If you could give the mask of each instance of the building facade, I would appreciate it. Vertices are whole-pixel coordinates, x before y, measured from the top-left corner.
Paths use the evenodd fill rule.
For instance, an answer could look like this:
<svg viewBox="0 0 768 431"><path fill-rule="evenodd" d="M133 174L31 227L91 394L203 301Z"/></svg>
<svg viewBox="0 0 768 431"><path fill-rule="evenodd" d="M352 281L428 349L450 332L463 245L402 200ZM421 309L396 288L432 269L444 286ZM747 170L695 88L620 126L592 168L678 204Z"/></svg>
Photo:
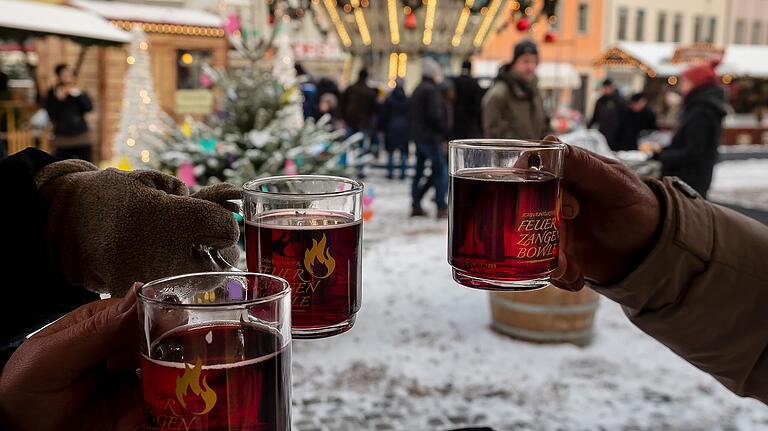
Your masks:
<svg viewBox="0 0 768 431"><path fill-rule="evenodd" d="M768 45L768 0L730 0L728 19L726 29L726 38L728 43L739 44L764 45Z"/></svg>
<svg viewBox="0 0 768 431"><path fill-rule="evenodd" d="M556 96L558 105L567 105L584 113L593 102L596 81L599 77L593 65L594 60L599 56L604 46L602 36L604 9L606 0L560 0L556 12L556 21L549 26L542 20L537 21L529 31L519 31L513 23L494 33L478 57L482 61L494 64L507 62L511 59L514 45L521 40L529 38L538 43L541 62L553 64L556 72L560 66L571 65L578 75L578 85L571 88L562 88ZM515 3L510 3L499 19L503 23L510 15ZM545 42L545 35L550 30L555 36L554 42ZM537 1L533 6L534 10L540 10L542 1ZM555 88L547 91L557 91Z"/></svg>

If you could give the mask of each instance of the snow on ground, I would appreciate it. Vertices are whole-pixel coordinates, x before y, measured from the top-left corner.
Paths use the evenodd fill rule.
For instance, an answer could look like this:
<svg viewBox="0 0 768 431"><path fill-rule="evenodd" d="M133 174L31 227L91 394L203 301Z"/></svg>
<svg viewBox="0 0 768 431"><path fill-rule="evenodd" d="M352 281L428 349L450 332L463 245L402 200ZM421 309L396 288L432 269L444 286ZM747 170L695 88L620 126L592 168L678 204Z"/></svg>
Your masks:
<svg viewBox="0 0 768 431"><path fill-rule="evenodd" d="M768 430L768 407L754 400L739 398L630 324L618 306L603 298L597 315L595 340L588 346L529 344L491 332L488 293L461 287L453 282L446 259L447 222L430 219L409 220L409 184L375 179L366 184L375 187L374 218L364 227L363 304L355 326L349 333L322 340L294 340L293 369L294 425L296 430L363 430L367 429L442 430L471 425L492 426L497 430L707 430ZM725 185L727 169L718 171L719 184Z"/></svg>
<svg viewBox="0 0 768 431"><path fill-rule="evenodd" d="M708 197L714 201L727 203L755 209L768 210L768 159L750 159L738 161L725 161L717 164L714 171L712 188Z"/></svg>

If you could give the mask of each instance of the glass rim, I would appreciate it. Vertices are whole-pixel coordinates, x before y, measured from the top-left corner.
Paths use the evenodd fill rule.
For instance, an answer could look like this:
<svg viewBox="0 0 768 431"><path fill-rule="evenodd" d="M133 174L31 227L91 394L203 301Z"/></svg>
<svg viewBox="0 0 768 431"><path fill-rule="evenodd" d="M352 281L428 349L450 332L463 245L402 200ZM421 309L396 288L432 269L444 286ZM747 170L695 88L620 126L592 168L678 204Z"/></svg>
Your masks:
<svg viewBox="0 0 768 431"><path fill-rule="evenodd" d="M477 149L487 149L510 150L520 147L527 149L557 149L564 150L566 144L560 141L544 140L512 139L490 139L476 138L474 139L462 139L449 141L449 147L454 148Z"/></svg>
<svg viewBox="0 0 768 431"><path fill-rule="evenodd" d="M162 278L151 281L139 287L136 291L137 299L146 303L160 305L166 307L200 309L236 309L244 306L264 304L276 301L290 294L291 288L287 280L270 274L251 272L219 271L217 272L205 272L191 273L172 276ZM156 298L149 297L143 294L143 290L148 287L153 287L157 285L171 281L201 276L224 276L228 277L247 276L254 276L258 278L267 278L281 283L283 287L279 292L263 297L248 300L244 300L221 303L203 303L187 304L171 302L167 302Z"/></svg>
<svg viewBox="0 0 768 431"><path fill-rule="evenodd" d="M276 196L282 198L297 199L331 197L337 197L350 196L358 193L362 193L364 186L362 182L352 179L340 176L322 175L283 175L281 176L272 176L254 179L249 181L243 185L243 192L249 194L265 196ZM353 187L348 190L344 190L328 192L312 193L294 193L267 191L258 190L253 188L265 184L294 181L302 181L300 180L333 182L349 184Z"/></svg>

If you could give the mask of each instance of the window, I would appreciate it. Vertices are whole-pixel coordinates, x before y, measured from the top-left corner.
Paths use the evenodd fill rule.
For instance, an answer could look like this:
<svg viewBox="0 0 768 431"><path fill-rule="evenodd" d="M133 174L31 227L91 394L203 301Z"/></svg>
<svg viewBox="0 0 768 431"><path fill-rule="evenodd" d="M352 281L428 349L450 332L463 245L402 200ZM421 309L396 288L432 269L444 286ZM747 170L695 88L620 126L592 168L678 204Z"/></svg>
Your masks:
<svg viewBox="0 0 768 431"><path fill-rule="evenodd" d="M578 15L577 28L579 33L583 34L587 33L588 19L588 4L585 2L580 2L578 6Z"/></svg>
<svg viewBox="0 0 768 431"><path fill-rule="evenodd" d="M665 12L659 12L657 22L657 42L664 42L666 37L666 20L667 16Z"/></svg>
<svg viewBox="0 0 768 431"><path fill-rule="evenodd" d="M674 17L673 30L673 42L677 43L681 42L682 28L682 14L676 13Z"/></svg>
<svg viewBox="0 0 768 431"><path fill-rule="evenodd" d="M699 42L703 41L703 16L697 15L694 19L694 29L693 42Z"/></svg>
<svg viewBox="0 0 768 431"><path fill-rule="evenodd" d="M626 7L621 7L618 11L618 16L617 39L622 41L627 39L627 30L628 12Z"/></svg>
<svg viewBox="0 0 768 431"><path fill-rule="evenodd" d="M705 41L709 43L714 43L715 40L716 30L717 19L716 16L712 16L709 18L709 22L707 36Z"/></svg>
<svg viewBox="0 0 768 431"><path fill-rule="evenodd" d="M734 35L734 43L739 44L745 43L746 39L745 31L746 29L746 22L742 19L736 20Z"/></svg>
<svg viewBox="0 0 768 431"><path fill-rule="evenodd" d="M635 41L643 41L644 37L645 21L645 13L644 9L638 9L636 14Z"/></svg>
<svg viewBox="0 0 768 431"><path fill-rule="evenodd" d="M204 78L202 68L203 64L210 63L212 59L212 53L209 51L197 51L179 50L177 53L177 89L200 89L209 87L210 85Z"/></svg>
<svg viewBox="0 0 768 431"><path fill-rule="evenodd" d="M753 24L752 29L751 40L750 44L760 44L762 41L762 23L756 20Z"/></svg>

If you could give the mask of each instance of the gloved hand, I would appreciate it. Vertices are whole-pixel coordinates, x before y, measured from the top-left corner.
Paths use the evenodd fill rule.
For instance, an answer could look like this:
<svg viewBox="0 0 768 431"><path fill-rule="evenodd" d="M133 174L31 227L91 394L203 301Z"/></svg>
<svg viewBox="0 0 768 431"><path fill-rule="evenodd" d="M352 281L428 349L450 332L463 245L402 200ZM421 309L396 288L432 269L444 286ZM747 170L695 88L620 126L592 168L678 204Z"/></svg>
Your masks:
<svg viewBox="0 0 768 431"><path fill-rule="evenodd" d="M38 173L36 181L41 197L48 207L46 233L48 264L57 269L70 283L83 286L92 291L121 296L137 281L147 281L167 276L217 269L207 254L199 252L201 248L218 249L229 262L236 263L239 228L232 214L222 206L227 200L241 197L240 189L228 184L220 184L189 196L186 186L177 178L155 171L140 171L126 172L113 169L100 170L90 163L78 160L69 160L51 164Z"/></svg>

